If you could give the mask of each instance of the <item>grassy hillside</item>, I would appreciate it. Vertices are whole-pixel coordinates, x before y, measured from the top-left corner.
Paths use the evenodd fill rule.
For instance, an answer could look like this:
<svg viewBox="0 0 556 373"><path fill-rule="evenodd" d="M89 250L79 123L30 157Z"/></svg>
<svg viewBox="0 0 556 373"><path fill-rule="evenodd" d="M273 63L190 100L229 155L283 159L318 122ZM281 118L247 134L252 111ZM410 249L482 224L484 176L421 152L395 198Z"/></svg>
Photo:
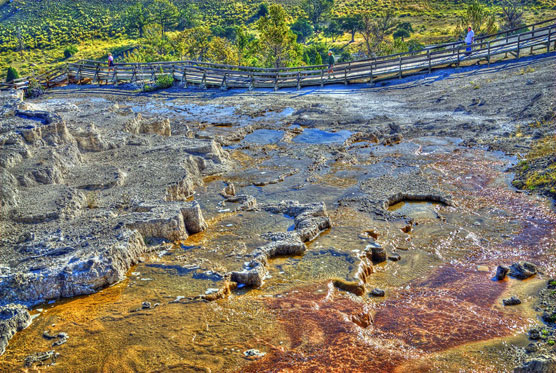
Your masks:
<svg viewBox="0 0 556 373"><path fill-rule="evenodd" d="M103 58L109 51L117 53L132 48L140 43L135 34L126 28L125 11L138 1L131 0L0 0L0 77L4 74L8 66L14 66L23 74L65 63L64 49L71 45L76 46L78 51L72 58ZM452 39L456 21L465 8L466 0L336 0L330 17L337 17L356 14L368 9L375 13L393 10L400 21L412 23L414 30L412 37L421 44L436 43ZM247 29L253 29L253 18L261 4L261 0L173 0L174 4L181 10L187 3L194 3L198 9L199 24L209 26L246 25ZM524 18L527 23L556 16L556 7L553 0L539 0L527 2ZM302 0L270 0L284 6L293 19L305 15L301 7ZM336 36L332 40L321 33L313 37L309 42L345 45L351 40L350 35ZM500 13L499 1L484 1L496 15Z"/></svg>

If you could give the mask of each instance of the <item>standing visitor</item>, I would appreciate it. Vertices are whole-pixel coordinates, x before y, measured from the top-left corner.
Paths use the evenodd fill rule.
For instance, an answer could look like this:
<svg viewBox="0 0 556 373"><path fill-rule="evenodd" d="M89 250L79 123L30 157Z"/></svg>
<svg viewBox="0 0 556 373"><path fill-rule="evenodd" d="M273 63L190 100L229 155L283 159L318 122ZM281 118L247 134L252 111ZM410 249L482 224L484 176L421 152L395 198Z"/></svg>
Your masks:
<svg viewBox="0 0 556 373"><path fill-rule="evenodd" d="M108 69L109 71L113 71L114 69L114 59L111 53L109 53L108 56Z"/></svg>
<svg viewBox="0 0 556 373"><path fill-rule="evenodd" d="M474 41L474 32L471 26L470 27L469 25L468 30L465 40L467 46L466 51L466 55L470 55L472 50L472 45Z"/></svg>
<svg viewBox="0 0 556 373"><path fill-rule="evenodd" d="M335 63L335 59L333 55L331 50L329 50L328 53L328 72L329 76L332 72L333 74L333 68Z"/></svg>

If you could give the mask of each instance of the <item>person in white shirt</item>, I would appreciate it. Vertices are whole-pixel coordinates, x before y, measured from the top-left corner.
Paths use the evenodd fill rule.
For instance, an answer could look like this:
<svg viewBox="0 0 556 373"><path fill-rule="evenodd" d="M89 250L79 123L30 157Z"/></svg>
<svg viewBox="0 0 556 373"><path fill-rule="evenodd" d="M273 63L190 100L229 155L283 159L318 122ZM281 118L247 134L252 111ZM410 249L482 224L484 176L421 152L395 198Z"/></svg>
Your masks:
<svg viewBox="0 0 556 373"><path fill-rule="evenodd" d="M466 45L467 45L466 52L467 55L471 54L472 49L472 45L474 41L474 32L471 26L468 27L468 32L465 39Z"/></svg>

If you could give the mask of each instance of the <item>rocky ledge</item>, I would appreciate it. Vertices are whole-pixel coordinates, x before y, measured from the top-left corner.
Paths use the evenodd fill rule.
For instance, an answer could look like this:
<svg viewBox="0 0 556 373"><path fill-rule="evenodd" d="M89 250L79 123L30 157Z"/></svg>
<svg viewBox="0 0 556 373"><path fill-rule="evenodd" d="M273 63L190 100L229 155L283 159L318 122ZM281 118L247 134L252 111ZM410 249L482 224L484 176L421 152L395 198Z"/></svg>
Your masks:
<svg viewBox="0 0 556 373"><path fill-rule="evenodd" d="M331 227L331 223L324 203L301 204L297 201L283 201L277 204L272 204L262 205L261 209L277 214L285 214L294 218L294 230L291 232L280 232L263 234L263 237L270 242L252 252L250 256L250 261L246 263L241 271L235 271L231 273L231 281L243 284L247 286L257 287L261 287L267 274L267 265L269 259L279 256L285 256L300 255L304 253L306 249L305 242L313 240L323 232Z"/></svg>
<svg viewBox="0 0 556 373"><path fill-rule="evenodd" d="M0 356L4 353L9 341L17 331L21 331L31 324L31 318L26 308L20 305L11 304L9 305L0 307Z"/></svg>
<svg viewBox="0 0 556 373"><path fill-rule="evenodd" d="M195 188L203 184L203 177L220 173L230 168L231 162L228 153L212 140L189 138L186 124L171 122L166 118L147 113L142 115L123 105L102 101L94 104L72 104L59 100L23 101L20 92L0 92L0 141L1 211L0 222L3 232L0 244L0 304L16 303L32 306L47 300L92 293L124 279L126 272L161 241L175 242L207 228L199 203L193 201ZM106 113L110 113L110 120L105 120Z"/></svg>

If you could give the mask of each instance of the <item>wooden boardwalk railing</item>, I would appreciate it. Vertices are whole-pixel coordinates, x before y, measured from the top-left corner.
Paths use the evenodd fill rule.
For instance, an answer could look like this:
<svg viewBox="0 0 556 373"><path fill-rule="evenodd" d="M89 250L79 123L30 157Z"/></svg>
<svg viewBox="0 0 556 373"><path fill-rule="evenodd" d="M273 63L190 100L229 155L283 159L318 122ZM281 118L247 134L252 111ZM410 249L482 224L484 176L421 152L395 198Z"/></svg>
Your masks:
<svg viewBox="0 0 556 373"><path fill-rule="evenodd" d="M68 83L111 83L115 84L127 82L152 84L160 74L169 74L183 86L196 85L201 87L238 88L272 88L277 89L286 87L323 86L327 84L372 82L376 80L397 77L401 79L404 75L423 72L430 73L432 69L465 63L484 61L489 63L500 55L512 55L516 58L541 50L545 52L556 49L556 19L551 19L542 22L495 34L476 38L471 53L466 52L467 46L461 42L448 43L427 47L419 52L409 52L338 64L334 68L333 72L328 74L326 65L307 66L287 68L261 68L238 66L192 61L182 61L143 63L127 63L117 64L110 70L104 61L82 60L76 63L70 63L60 69L55 69L34 77L37 82L47 88ZM0 89L13 88L27 88L31 79L27 77L15 80L10 83L0 83Z"/></svg>

